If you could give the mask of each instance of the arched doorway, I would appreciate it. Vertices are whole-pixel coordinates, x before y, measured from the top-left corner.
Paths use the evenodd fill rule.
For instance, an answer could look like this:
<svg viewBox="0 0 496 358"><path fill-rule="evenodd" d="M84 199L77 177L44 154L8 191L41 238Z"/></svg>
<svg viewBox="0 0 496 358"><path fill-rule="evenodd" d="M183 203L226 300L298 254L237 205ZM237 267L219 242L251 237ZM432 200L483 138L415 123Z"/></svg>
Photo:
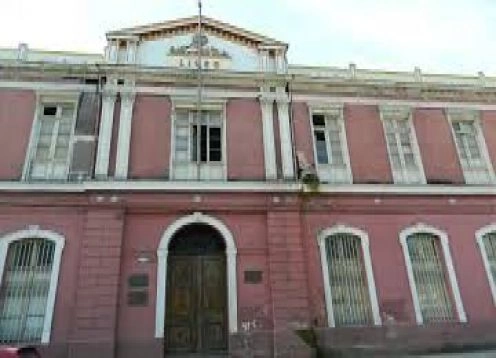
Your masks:
<svg viewBox="0 0 496 358"><path fill-rule="evenodd" d="M165 334L165 348L167 352L196 352L203 353L219 351L225 351L227 347L228 325L226 251L226 245L223 237L215 228L204 223L192 223L178 229L169 241L168 252L166 297Z"/></svg>

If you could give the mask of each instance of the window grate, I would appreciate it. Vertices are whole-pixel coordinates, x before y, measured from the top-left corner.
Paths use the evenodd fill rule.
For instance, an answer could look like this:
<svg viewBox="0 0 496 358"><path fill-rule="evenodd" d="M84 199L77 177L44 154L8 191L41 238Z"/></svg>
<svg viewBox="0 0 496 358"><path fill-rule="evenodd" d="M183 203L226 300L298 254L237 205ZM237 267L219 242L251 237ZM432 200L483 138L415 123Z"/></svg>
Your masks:
<svg viewBox="0 0 496 358"><path fill-rule="evenodd" d="M0 287L0 343L20 343L39 342L42 336L48 293L50 285L55 246L52 242L42 239L28 239L14 242L9 245L2 283Z"/></svg>
<svg viewBox="0 0 496 358"><path fill-rule="evenodd" d="M425 233L418 233L408 237L407 242L418 299L424 323L435 322L450 321L454 320L454 312L446 280L446 274L443 266L444 262L440 245L439 238L433 234Z"/></svg>
<svg viewBox="0 0 496 358"><path fill-rule="evenodd" d="M326 242L328 261L329 278L331 290L333 312L334 318L335 326L356 326L373 324L371 304L368 290L367 279L363 260L363 256L360 237L350 234L336 234L329 237Z"/></svg>

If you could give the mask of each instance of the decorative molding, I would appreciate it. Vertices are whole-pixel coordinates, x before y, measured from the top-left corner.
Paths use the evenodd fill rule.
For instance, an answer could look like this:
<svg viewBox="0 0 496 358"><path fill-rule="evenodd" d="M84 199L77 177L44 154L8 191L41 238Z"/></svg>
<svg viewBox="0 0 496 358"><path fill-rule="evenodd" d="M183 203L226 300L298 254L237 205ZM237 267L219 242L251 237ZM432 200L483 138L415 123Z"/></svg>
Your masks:
<svg viewBox="0 0 496 358"><path fill-rule="evenodd" d="M277 179L277 172L276 153L274 131L273 111L273 107L274 101L270 99L261 98L260 103L262 116L263 136L264 152L264 156L265 176L267 180L273 180Z"/></svg>
<svg viewBox="0 0 496 358"><path fill-rule="evenodd" d="M407 272L415 313L416 320L417 324L421 325L424 324L415 280L407 240L409 236L419 233L429 233L439 238L443 253L443 258L449 281L453 298L459 321L463 323L467 322L467 319L462 300L454 267L452 258L449 247L448 235L443 231L423 223L419 223L404 229L400 232L399 237L403 251Z"/></svg>
<svg viewBox="0 0 496 358"><path fill-rule="evenodd" d="M162 236L157 251L158 262L157 267L157 286L155 328L155 338L163 338L164 334L166 311L167 268L168 252L168 248L171 241L178 230L187 225L197 223L202 223L210 226L217 230L224 239L226 247L227 269L228 319L229 333L235 333L238 331L237 282L237 251L234 237L229 229L223 222L216 218L199 212L179 218L167 227Z"/></svg>
<svg viewBox="0 0 496 358"><path fill-rule="evenodd" d="M25 239L38 238L52 241L55 245L50 281L47 298L45 315L44 319L41 343L46 344L50 343L51 330L55 305L62 253L65 243L64 237L53 231L40 229L39 225L29 225L27 229L14 232L0 236L0 284L3 277L9 246L12 242Z"/></svg>
<svg viewBox="0 0 496 358"><path fill-rule="evenodd" d="M493 276L484 241L484 236L491 233L496 233L496 223L493 223L483 227L476 231L475 235L477 243L479 246L485 270L490 288L493 300L494 305L496 306L496 277Z"/></svg>
<svg viewBox="0 0 496 358"><path fill-rule="evenodd" d="M332 302L332 289L330 283L328 264L329 266L326 250L326 241L328 237L337 234L349 234L360 238L365 269L366 273L368 290L374 325L379 326L382 324L381 320L376 288L370 252L369 238L366 232L356 228L340 224L325 229L320 232L317 237L321 259L321 265L323 276L325 297L327 314L328 314L328 323L329 327L335 327L335 323Z"/></svg>

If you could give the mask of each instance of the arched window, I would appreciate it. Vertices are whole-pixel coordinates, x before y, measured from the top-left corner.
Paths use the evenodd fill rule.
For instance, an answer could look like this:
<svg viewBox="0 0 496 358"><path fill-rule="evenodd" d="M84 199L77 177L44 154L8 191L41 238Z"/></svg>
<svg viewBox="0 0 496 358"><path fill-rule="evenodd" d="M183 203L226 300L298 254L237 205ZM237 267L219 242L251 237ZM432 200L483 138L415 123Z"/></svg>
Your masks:
<svg viewBox="0 0 496 358"><path fill-rule="evenodd" d="M477 241L480 247L483 261L486 272L488 279L495 306L496 304L496 224L492 224L477 231L476 235Z"/></svg>
<svg viewBox="0 0 496 358"><path fill-rule="evenodd" d="M0 343L33 343L40 342L45 343L49 342L61 253L63 245L63 238L51 232L37 229L30 229L5 236L4 238L0 238L0 272L1 276L0 289Z"/></svg>
<svg viewBox="0 0 496 358"><path fill-rule="evenodd" d="M400 236L401 243L403 247L415 311L418 324L434 322L451 321L456 319L457 312L460 321L466 321L465 315L449 249L447 235L441 231L424 225L419 225L415 227L403 230Z"/></svg>
<svg viewBox="0 0 496 358"><path fill-rule="evenodd" d="M380 319L376 295L375 285L370 258L367 235L359 230L340 226L323 231L319 236L319 243L320 247L329 325L333 327L340 326L358 326L380 324Z"/></svg>

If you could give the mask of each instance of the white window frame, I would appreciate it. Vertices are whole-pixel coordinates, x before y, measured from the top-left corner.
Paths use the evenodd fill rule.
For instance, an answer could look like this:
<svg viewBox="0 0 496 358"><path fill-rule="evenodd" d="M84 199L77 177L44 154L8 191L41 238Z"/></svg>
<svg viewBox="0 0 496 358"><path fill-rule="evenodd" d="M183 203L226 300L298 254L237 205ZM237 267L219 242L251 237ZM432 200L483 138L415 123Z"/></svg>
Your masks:
<svg viewBox="0 0 496 358"><path fill-rule="evenodd" d="M322 106L316 105L309 107L309 114L311 129L311 134L314 157L315 168L317 169L317 173L321 182L325 182L331 184L348 184L353 183L353 178L350 161L344 116L344 104L328 104ZM341 150L343 155L343 161L345 166L346 176L346 180L344 181L333 179L333 172L332 164L319 164L318 162L317 151L314 132L313 115L320 115L334 114L339 113L338 124L341 128L340 135ZM328 158L331 158L331 150L327 132L326 133L326 145Z"/></svg>
<svg viewBox="0 0 496 358"><path fill-rule="evenodd" d="M22 180L27 181L32 180L30 176L30 170L37 146L40 132L42 111L45 104L56 104L57 106L63 104L73 104L74 106L73 122L69 141L69 145L64 180L67 180L69 175L73 149L75 138L74 132L77 118L80 93L42 93L36 93L36 105L33 122L32 126L22 174ZM45 179L33 179L36 180L44 180L48 181L53 180L60 180L58 179L47 178Z"/></svg>
<svg viewBox="0 0 496 358"><path fill-rule="evenodd" d="M418 325L423 325L424 323L417 291L410 254L408 247L407 239L412 235L426 233L436 236L440 241L447 276L451 289L453 302L460 322L467 322L467 319L459 288L455 270L449 246L448 235L443 231L431 226L421 223L415 225L404 229L400 232L399 237L403 251L407 272L415 313L416 321Z"/></svg>
<svg viewBox="0 0 496 358"><path fill-rule="evenodd" d="M227 181L227 164L228 160L227 145L227 101L225 100L216 101L210 100L203 100L201 107L202 111L217 111L221 112L222 129L221 130L222 137L221 150L222 159L220 162L208 163L199 163L200 167L198 171L197 164L193 162L190 162L190 166L195 168L195 172L201 171L201 168L216 167L221 167L222 173L221 178L202 178L201 175L197 176L192 176L186 179L177 179L175 171L175 149L176 127L175 123L176 119L176 110L178 109L190 111L195 111L199 108L195 99L180 99L176 98L172 100L171 123L171 139L169 173L170 180L174 180L217 181Z"/></svg>
<svg viewBox="0 0 496 358"><path fill-rule="evenodd" d="M332 292L329 275L329 264L326 249L326 241L330 236L338 234L348 234L353 235L359 238L361 243L363 260L367 281L368 290L372 314L373 322L375 326L380 326L382 322L378 303L377 294L369 246L369 238L366 232L354 227L339 224L325 229L320 232L317 237L321 260L321 265L323 277L325 299L328 324L329 327L336 327L332 302Z"/></svg>
<svg viewBox="0 0 496 358"><path fill-rule="evenodd" d="M490 264L488 259L487 252L484 242L484 235L492 233L496 233L496 223L494 223L483 227L476 231L475 235L477 243L479 247L481 254L483 263L486 273L491 292L494 305L496 306L496 278L492 274Z"/></svg>
<svg viewBox="0 0 496 358"><path fill-rule="evenodd" d="M496 182L494 171L487 147L480 120L480 112L476 110L452 108L445 110L445 112L449 122L460 165L461 166L466 184L492 184ZM485 166L488 173L488 183L482 183L474 178L472 174L463 161L457 139L455 130L453 126L453 122L457 122L459 121L466 121L473 122L476 133L476 139L480 150L483 163Z"/></svg>
<svg viewBox="0 0 496 358"><path fill-rule="evenodd" d="M25 229L7 234L0 237L0 285L2 282L9 246L13 241L24 240L35 238L47 240L53 242L55 245L50 283L47 298L45 315L41 340L41 344L47 344L50 342L51 330L55 305L62 253L65 244L65 240L63 236L53 231L40 229L40 227L36 225L32 225Z"/></svg>
<svg viewBox="0 0 496 358"><path fill-rule="evenodd" d="M415 128L413 124L413 114L410 107L400 106L393 106L389 105L380 107L380 116L383 126L384 136L388 153L388 157L393 178L395 184L426 184L426 178L417 138ZM391 149L388 141L386 123L387 120L398 121L407 121L410 131L410 140L416 166L418 171L417 175L419 180L416 180L408 171L404 162L403 152L401 146L398 146L398 150L400 154L400 160L402 164L401 172L398 172L393 166L391 154Z"/></svg>

